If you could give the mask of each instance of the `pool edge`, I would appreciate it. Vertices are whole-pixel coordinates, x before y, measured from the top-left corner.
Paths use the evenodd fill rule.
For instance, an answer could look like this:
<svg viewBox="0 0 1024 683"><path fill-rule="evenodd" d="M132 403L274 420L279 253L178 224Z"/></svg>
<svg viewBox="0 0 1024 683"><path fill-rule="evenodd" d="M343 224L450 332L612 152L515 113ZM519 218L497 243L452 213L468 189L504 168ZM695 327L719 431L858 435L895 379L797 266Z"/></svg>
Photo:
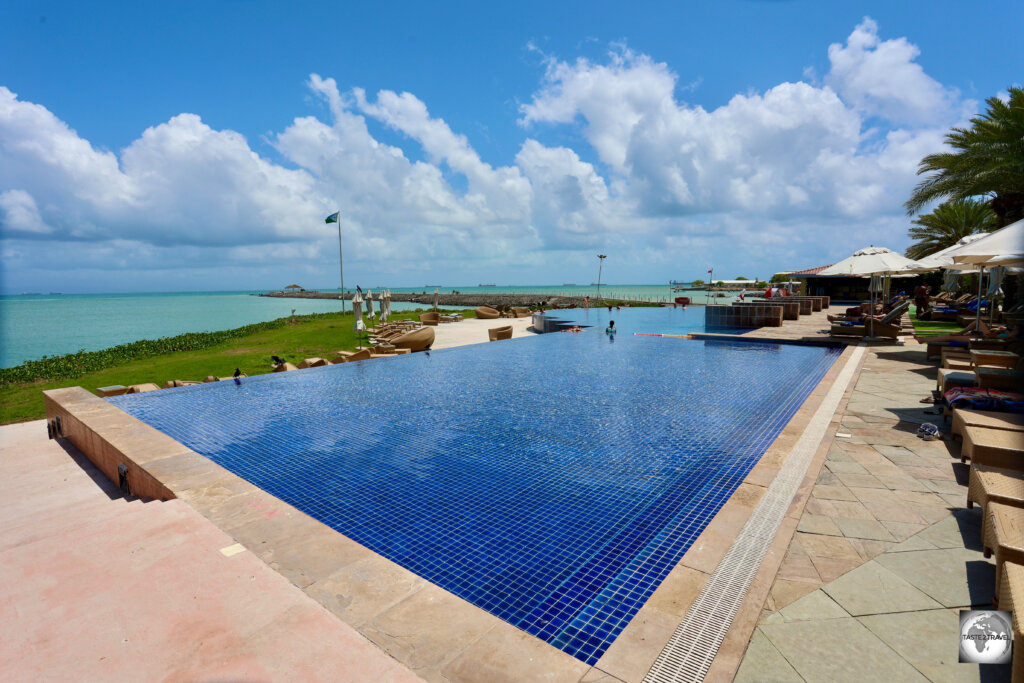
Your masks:
<svg viewBox="0 0 1024 683"><path fill-rule="evenodd" d="M47 392L47 420L80 412L102 414L104 419L94 420L93 436L73 443L91 460L103 459L107 443L172 496L183 500L315 600L415 673L430 678L465 679L552 676L557 680L579 680L593 670L627 681L642 680L748 518L850 357L853 349L846 347L742 482L654 593L593 667L413 574L228 471L107 402L78 387ZM859 364L801 485L710 670L708 678L733 678L764 602L835 433L839 418L860 373Z"/></svg>

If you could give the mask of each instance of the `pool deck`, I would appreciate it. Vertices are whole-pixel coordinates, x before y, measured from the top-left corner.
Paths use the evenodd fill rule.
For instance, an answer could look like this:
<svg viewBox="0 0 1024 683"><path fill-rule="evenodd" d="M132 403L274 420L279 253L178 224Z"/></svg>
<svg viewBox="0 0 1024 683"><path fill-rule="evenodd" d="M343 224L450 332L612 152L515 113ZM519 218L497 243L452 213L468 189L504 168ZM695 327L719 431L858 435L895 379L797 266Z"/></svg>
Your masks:
<svg viewBox="0 0 1024 683"><path fill-rule="evenodd" d="M830 372L707 529L594 668L588 666L405 571L267 495L214 470L205 484L193 461L176 474L165 466L179 500L128 503L71 444L46 440L43 421L0 427L2 487L8 504L0 512L5 627L0 659L6 675L18 681L52 677L109 678L128 672L162 677L381 680L503 680L642 681L808 426L855 350L851 347ZM923 442L914 436L917 423L932 419L918 401L934 386L934 366L924 362L924 348L911 339L903 345L867 346L828 426L804 480L708 672L707 680L864 680L884 671L941 680L978 680L978 667L956 665L955 608L991 595L991 566L976 549L977 511L963 511L967 482L953 442ZM436 348L486 341L486 328L512 323L518 337L526 334L527 319L464 322L438 326ZM827 324L823 313L746 335L762 338L818 337Z"/></svg>

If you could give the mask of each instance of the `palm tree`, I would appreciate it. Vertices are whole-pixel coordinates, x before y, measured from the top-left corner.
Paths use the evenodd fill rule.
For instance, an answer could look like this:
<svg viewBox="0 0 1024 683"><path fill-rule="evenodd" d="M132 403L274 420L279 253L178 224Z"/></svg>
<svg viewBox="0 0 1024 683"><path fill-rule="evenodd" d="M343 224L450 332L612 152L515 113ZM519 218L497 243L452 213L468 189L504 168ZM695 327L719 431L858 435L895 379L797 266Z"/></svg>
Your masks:
<svg viewBox="0 0 1024 683"><path fill-rule="evenodd" d="M918 217L912 222L918 227L911 227L908 232L909 236L918 241L906 249L905 254L908 258L919 259L953 245L965 236L979 232L989 232L997 228L997 216L985 201L974 199L945 202L930 213Z"/></svg>
<svg viewBox="0 0 1024 683"><path fill-rule="evenodd" d="M1003 227L1024 217L1024 87L1011 87L1007 102L993 96L987 100L988 111L972 119L970 129L954 128L946 137L946 142L954 151L928 155L920 162L918 174L932 173L916 187L905 206L910 216L919 212L928 204L938 199L961 200L973 197L988 197L988 203L997 216L997 227Z"/></svg>

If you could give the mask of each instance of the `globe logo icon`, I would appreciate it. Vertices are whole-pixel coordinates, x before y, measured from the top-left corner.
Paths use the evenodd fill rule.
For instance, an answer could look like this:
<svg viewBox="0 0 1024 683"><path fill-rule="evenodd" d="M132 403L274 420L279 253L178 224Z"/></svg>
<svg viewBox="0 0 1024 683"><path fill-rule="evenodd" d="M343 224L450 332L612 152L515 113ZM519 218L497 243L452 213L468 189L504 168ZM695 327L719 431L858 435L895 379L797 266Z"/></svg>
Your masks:
<svg viewBox="0 0 1024 683"><path fill-rule="evenodd" d="M1010 662L1012 649L1012 626L1010 612L996 611L966 610L961 612L960 629L959 662L990 664L998 664Z"/></svg>

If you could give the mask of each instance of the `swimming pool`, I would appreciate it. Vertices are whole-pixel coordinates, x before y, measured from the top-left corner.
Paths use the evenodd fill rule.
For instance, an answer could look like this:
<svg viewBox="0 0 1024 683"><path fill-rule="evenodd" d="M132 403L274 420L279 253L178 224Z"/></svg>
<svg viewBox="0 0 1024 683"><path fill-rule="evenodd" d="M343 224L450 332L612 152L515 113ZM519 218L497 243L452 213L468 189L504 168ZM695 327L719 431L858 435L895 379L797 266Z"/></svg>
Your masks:
<svg viewBox="0 0 1024 683"><path fill-rule="evenodd" d="M109 401L274 495L422 577L588 663L594 664L734 491L839 354L837 349L742 342L699 341L586 332L552 335L292 372L114 398ZM616 326L632 326L620 312Z"/></svg>

